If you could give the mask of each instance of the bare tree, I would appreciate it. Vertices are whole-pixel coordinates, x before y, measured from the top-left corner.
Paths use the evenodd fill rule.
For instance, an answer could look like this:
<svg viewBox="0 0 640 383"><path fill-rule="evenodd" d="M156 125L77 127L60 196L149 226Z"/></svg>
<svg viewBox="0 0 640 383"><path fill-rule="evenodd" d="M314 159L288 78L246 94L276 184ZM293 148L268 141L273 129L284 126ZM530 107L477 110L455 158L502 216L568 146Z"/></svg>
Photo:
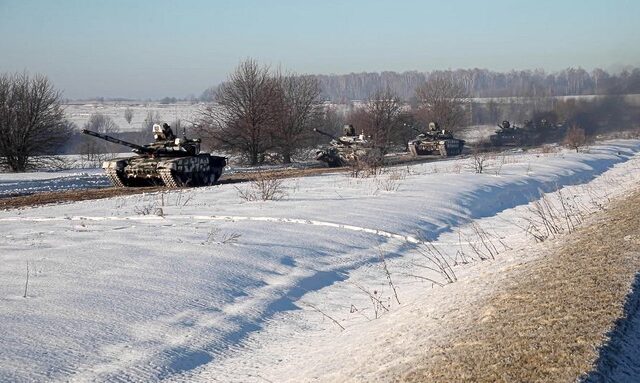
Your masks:
<svg viewBox="0 0 640 383"><path fill-rule="evenodd" d="M319 124L323 112L320 102L321 91L317 77L289 75L276 75L276 81L278 93L278 100L277 114L273 132L274 143L282 156L284 163L290 163L292 154L309 140L313 124Z"/></svg>
<svg viewBox="0 0 640 383"><path fill-rule="evenodd" d="M101 113L93 113L83 127L86 129L105 134L111 134L119 132L119 128L117 124L108 116Z"/></svg>
<svg viewBox="0 0 640 383"><path fill-rule="evenodd" d="M369 134L373 129L370 127L373 125L371 116L365 108L354 108L348 112L344 120L345 123L348 124L353 125L357 133ZM342 130L343 126L340 126L338 133L342 134Z"/></svg>
<svg viewBox="0 0 640 383"><path fill-rule="evenodd" d="M576 152L579 152L579 148L585 145L587 141L585 130L574 124L567 132L564 142L566 145L576 150Z"/></svg>
<svg viewBox="0 0 640 383"><path fill-rule="evenodd" d="M5 167L15 172L47 164L52 160L52 155L65 144L71 135L71 125L66 121L61 103L60 94L49 81L46 76L38 75L31 77L26 73L20 74L0 74L0 166Z"/></svg>
<svg viewBox="0 0 640 383"><path fill-rule="evenodd" d="M149 110L144 120L142 125L142 129L147 131L151 131L154 124L159 124L163 121L162 120L161 114L157 111L154 113L153 111Z"/></svg>
<svg viewBox="0 0 640 383"><path fill-rule="evenodd" d="M268 67L260 67L255 60L247 59L239 65L227 81L219 86L215 98L215 102L202 110L196 123L196 128L204 139L217 147L240 152L247 157L249 163L255 165L263 160L265 152L272 147L271 136L277 118L276 107L278 89L277 85L270 73Z"/></svg>
<svg viewBox="0 0 640 383"><path fill-rule="evenodd" d="M365 111L368 117L369 122L368 126L363 127L366 133L372 136L374 142L377 147L381 148L384 153L388 150L393 140L400 134L402 105L401 101L395 92L393 92L389 87L384 90L378 90L369 98L365 106Z"/></svg>
<svg viewBox="0 0 640 383"><path fill-rule="evenodd" d="M397 94L388 88L384 90L379 90L373 93L366 102L363 108L358 108L351 111L346 118L347 122L353 125L357 131L361 131L367 136L371 137L374 144L384 152L387 151L393 142L404 141L404 129L411 129L405 125L412 123L405 121L402 114L402 104Z"/></svg>
<svg viewBox="0 0 640 383"><path fill-rule="evenodd" d="M92 137L83 136L80 148L80 153L83 154L88 161L100 162L106 159L105 154L117 152L120 148L119 146L105 141L96 139ZM84 124L83 128L89 130L100 133L110 135L119 132L119 127L109 116L99 113L95 113L90 116L88 121Z"/></svg>
<svg viewBox="0 0 640 383"><path fill-rule="evenodd" d="M134 113L133 109L132 109L129 107L127 107L124 111L124 117L128 124L132 124L131 123Z"/></svg>
<svg viewBox="0 0 640 383"><path fill-rule="evenodd" d="M487 110L487 118L486 120L492 124L497 124L500 120L500 109L498 104L494 99L490 99L486 106Z"/></svg>
<svg viewBox="0 0 640 383"><path fill-rule="evenodd" d="M445 75L436 75L434 74L422 85L416 89L416 94L419 102L418 111L418 116L423 120L422 122L426 124L432 121L439 123L441 127L450 130L454 130L462 125L465 120L465 105L469 102L468 93L463 83Z"/></svg>

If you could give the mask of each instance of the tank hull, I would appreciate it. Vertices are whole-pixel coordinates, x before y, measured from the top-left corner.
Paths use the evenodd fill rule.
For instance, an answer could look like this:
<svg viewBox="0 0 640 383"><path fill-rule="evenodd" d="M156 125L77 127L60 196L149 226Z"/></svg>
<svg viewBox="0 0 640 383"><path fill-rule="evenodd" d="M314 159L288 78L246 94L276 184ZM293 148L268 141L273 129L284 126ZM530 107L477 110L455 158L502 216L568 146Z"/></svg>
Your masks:
<svg viewBox="0 0 640 383"><path fill-rule="evenodd" d="M410 152L413 156L430 155L439 155L445 157L458 155L462 153L465 141L457 139L430 140L428 139L417 139L409 142L408 147Z"/></svg>
<svg viewBox="0 0 640 383"><path fill-rule="evenodd" d="M334 167L351 166L363 163L372 164L382 161L382 152L377 148L343 148L329 147L316 151L316 160L324 162L330 167Z"/></svg>
<svg viewBox="0 0 640 383"><path fill-rule="evenodd" d="M104 162L102 166L113 185L117 187L155 186L179 187L190 186L204 186L213 185L220 177L226 164L226 158L203 153L194 156L174 157L142 157L118 158Z"/></svg>
<svg viewBox="0 0 640 383"><path fill-rule="evenodd" d="M489 137L490 141L493 146L521 146L528 141L528 135L524 134L494 134Z"/></svg>

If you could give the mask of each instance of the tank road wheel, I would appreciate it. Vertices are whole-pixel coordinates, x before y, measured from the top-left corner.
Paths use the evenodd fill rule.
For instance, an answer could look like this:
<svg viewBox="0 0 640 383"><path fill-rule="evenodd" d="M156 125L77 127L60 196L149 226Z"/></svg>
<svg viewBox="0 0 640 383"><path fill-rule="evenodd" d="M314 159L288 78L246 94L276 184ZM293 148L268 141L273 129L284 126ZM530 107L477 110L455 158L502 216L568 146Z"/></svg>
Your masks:
<svg viewBox="0 0 640 383"><path fill-rule="evenodd" d="M208 177L208 181L204 184L208 186L215 185L221 176L222 175L222 171L221 169L219 170L215 170L209 173Z"/></svg>
<svg viewBox="0 0 640 383"><path fill-rule="evenodd" d="M187 178L184 184L185 186L196 187L202 186L206 185L207 179L206 181L205 176L202 172L194 171L185 176Z"/></svg>
<svg viewBox="0 0 640 383"><path fill-rule="evenodd" d="M186 183L187 186L196 187L207 185L208 181L208 178L204 178L207 176L202 172L196 171L189 173Z"/></svg>
<svg viewBox="0 0 640 383"><path fill-rule="evenodd" d="M180 174L170 169L160 169L159 173L164 185L171 188L188 187L193 187L214 185L218 180L222 173L222 169L215 170L211 172L198 172L184 173Z"/></svg>
<svg viewBox="0 0 640 383"><path fill-rule="evenodd" d="M115 188L116 187L121 188L126 186L124 180L122 176L122 173L114 169L106 169L106 174L108 178Z"/></svg>
<svg viewBox="0 0 640 383"><path fill-rule="evenodd" d="M175 173L175 172L170 169L160 169L159 172L161 178L164 184L164 186L173 188L177 188L183 186L183 184L180 179L179 179Z"/></svg>

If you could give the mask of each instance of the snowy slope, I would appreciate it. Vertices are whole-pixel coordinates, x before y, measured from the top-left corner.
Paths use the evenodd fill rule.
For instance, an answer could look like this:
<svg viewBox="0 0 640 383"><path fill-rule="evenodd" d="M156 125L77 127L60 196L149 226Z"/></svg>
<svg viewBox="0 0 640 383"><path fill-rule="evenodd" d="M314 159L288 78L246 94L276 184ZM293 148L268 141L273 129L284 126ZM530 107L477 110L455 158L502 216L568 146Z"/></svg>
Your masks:
<svg viewBox="0 0 640 383"><path fill-rule="evenodd" d="M347 380L350 368L370 374L361 377L370 380L378 368L387 372L404 358L372 366L363 358L346 363L345 356L353 352L389 359L383 351L372 350L367 341L391 320L410 331L413 308L409 303L429 291L428 300L453 309L469 302L446 291L463 290L473 280L481 280L488 263L471 263L459 266L459 281L444 288L425 290L426 282L404 274L420 274L419 256L414 250L419 240L434 240L452 258L460 241L456 228L467 230L474 219L504 237L523 232L509 221L521 205L559 187L596 181L620 193L637 180L639 141L612 141L581 153L514 154L489 158L485 174L475 174L470 159L398 167L374 178L355 179L339 173L285 181L288 196L281 201L244 202L233 184L187 191L126 197L0 212L0 332L5 334L0 342L0 381L65 380L184 380L259 381L264 377L272 381ZM380 268L380 252L387 257L401 288L398 305ZM374 290L391 307L375 313L367 293ZM23 298L28 264L29 274L27 298ZM496 258L491 268L510 265ZM387 344L389 350L402 349L399 344ZM473 299L480 299L483 292L474 290ZM586 193L603 193L601 186ZM337 344L346 345L340 351L331 347ZM163 216L151 214L160 208ZM309 355L318 362L308 364ZM328 317L336 319L344 331Z"/></svg>

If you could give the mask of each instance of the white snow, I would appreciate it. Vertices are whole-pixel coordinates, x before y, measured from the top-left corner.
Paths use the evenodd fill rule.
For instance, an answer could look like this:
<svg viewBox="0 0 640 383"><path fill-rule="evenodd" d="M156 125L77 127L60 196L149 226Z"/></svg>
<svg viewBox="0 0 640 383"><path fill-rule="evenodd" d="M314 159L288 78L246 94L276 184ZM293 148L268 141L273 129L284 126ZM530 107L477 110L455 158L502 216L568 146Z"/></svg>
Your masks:
<svg viewBox="0 0 640 383"><path fill-rule="evenodd" d="M204 105L200 103L194 103L182 102L171 104L163 104L155 102L135 102L103 102L71 103L64 105L66 117L71 121L81 128L87 123L91 115L98 113L108 116L116 123L121 131L132 131L142 129L144 121L150 111L154 116L159 115L162 120L171 123L179 119L183 123L195 120L198 112ZM125 119L124 112L129 107L134 113L130 124Z"/></svg>
<svg viewBox="0 0 640 383"><path fill-rule="evenodd" d="M95 188L111 186L102 169L84 169L81 171L75 169L51 172L12 173L0 173L0 198L13 195L20 195L38 192L70 190L75 189Z"/></svg>
<svg viewBox="0 0 640 383"><path fill-rule="evenodd" d="M250 185L226 185L160 194L150 194L0 212L0 366L0 381L151 381L165 379L179 381L378 381L388 379L413 358L433 348L456 326L449 318L465 318L465 309L499 287L500 276L535 256L539 249L521 227L530 200L559 189L593 211L613 196L623 194L640 180L640 140L618 140L592 147L586 152L514 153L487 158L487 171L476 175L469 159L396 167L374 178L356 179L337 173L284 181L288 197L279 201L244 202L237 191ZM429 239L450 261L458 281L448 285L441 275L425 269L428 262L415 249ZM475 225L485 229L501 253L483 262L470 255ZM387 265L398 293L399 305L381 266ZM386 306L373 305L370 295L377 297ZM24 299L27 265L29 269L28 291ZM459 258L460 249L475 260ZM447 314L447 323L438 320Z"/></svg>

